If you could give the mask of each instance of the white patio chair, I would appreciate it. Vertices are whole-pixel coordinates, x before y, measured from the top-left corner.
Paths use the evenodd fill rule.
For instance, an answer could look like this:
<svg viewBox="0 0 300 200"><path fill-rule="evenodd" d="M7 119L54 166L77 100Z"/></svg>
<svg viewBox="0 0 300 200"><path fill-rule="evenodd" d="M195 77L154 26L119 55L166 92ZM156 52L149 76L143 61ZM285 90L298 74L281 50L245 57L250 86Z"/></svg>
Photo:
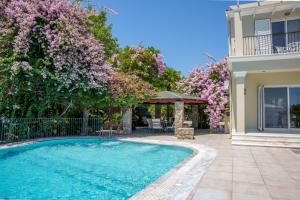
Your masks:
<svg viewBox="0 0 300 200"><path fill-rule="evenodd" d="M184 121L183 126L185 127L189 127L187 128L192 127L192 121Z"/></svg>
<svg viewBox="0 0 300 200"><path fill-rule="evenodd" d="M148 118L146 119L148 126L148 128L152 129L152 119Z"/></svg>
<svg viewBox="0 0 300 200"><path fill-rule="evenodd" d="M159 119L152 119L152 129L155 130L163 131L163 126L161 124L161 120Z"/></svg>

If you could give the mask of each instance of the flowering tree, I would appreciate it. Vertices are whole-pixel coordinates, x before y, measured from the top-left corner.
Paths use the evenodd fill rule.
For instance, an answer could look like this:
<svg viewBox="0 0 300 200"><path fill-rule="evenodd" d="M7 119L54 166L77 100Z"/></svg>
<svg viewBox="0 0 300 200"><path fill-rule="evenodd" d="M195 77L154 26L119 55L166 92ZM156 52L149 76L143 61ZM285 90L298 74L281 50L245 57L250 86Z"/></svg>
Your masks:
<svg viewBox="0 0 300 200"><path fill-rule="evenodd" d="M224 82L229 80L229 72L226 59L222 61L218 62L208 65L206 69L200 68L202 67L197 67L189 74L187 78L183 79L178 83L178 87L182 89L186 94L193 95L203 98L207 99L208 103L207 107L204 111L209 115L209 123L212 128L216 128L218 124L222 118L222 113L225 109L225 108L228 103L228 94L224 87Z"/></svg>
<svg viewBox="0 0 300 200"><path fill-rule="evenodd" d="M80 7L79 4L73 4L66 0L1 0L0 5L0 65L3 79L1 79L3 86L0 92L1 98L1 107L15 114L17 110L18 116L23 116L27 113L36 111L34 115L46 115L39 110L51 110L51 108L56 107L56 111L64 110L65 105L57 105L66 102L70 102L76 93L92 92L101 93L105 90L108 79L108 73L111 68L104 60L104 52L102 44L93 36L88 25L87 20L91 13L87 10Z"/></svg>
<svg viewBox="0 0 300 200"><path fill-rule="evenodd" d="M144 81L149 83L156 87L160 86L159 85L159 78L163 73L165 69L165 65L163 61L163 56L157 50L152 47L146 48L141 46L137 47L126 47L121 51L119 53L112 56L112 66L119 71L123 72L140 77Z"/></svg>
<svg viewBox="0 0 300 200"><path fill-rule="evenodd" d="M128 73L113 71L115 72L111 72L111 75L108 81L108 89L107 94L105 98L102 99L106 101L105 106L106 104L106 121L109 123L119 123L122 115L128 108L132 108L141 103L145 100L152 97L156 95L156 93L152 85L142 80L138 76L134 75L126 74Z"/></svg>

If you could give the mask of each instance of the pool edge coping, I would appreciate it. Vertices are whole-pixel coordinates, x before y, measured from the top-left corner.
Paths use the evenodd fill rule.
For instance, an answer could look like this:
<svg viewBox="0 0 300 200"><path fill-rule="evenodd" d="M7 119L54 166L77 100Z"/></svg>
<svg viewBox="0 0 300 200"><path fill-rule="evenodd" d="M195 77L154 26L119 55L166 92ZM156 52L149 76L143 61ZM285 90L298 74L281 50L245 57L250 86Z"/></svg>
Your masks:
<svg viewBox="0 0 300 200"><path fill-rule="evenodd" d="M202 177L208 168L215 158L217 154L217 150L213 148L206 145L199 144L181 141L159 140L139 138L118 138L119 140L124 141L138 142L143 143L164 145L177 146L191 149L193 150L193 154L175 166L156 180L134 195L129 199L134 200L146 200L163 199L165 200L170 199L170 200L177 199L190 199L196 190L199 183ZM209 154L209 158L205 158L206 155Z"/></svg>

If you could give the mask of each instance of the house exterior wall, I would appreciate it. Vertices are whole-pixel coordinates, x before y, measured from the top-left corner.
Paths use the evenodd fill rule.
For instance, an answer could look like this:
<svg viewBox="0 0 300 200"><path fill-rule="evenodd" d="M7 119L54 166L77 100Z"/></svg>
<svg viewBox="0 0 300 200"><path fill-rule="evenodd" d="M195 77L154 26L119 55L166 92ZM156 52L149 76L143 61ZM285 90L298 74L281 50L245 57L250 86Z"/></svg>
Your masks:
<svg viewBox="0 0 300 200"><path fill-rule="evenodd" d="M276 8L279 8L281 5L280 3L275 1L273 2L262 2L260 7L257 3L243 4L240 6L241 10L234 6L231 8L234 9L226 12L228 28L229 56L243 56L243 37L255 36L255 20L264 19L269 19L272 21L284 20L289 19L300 19L300 2L285 2L282 4L284 6L290 5L292 7L285 10L280 10L276 11ZM264 13L259 12L259 9L264 9L267 8L272 9ZM291 8L292 10L294 5L296 9L291 12ZM248 14L243 14L245 9ZM289 15L285 15L288 11ZM233 11L235 8L238 11Z"/></svg>
<svg viewBox="0 0 300 200"><path fill-rule="evenodd" d="M257 130L258 120L258 85L275 86L283 86L300 85L300 52L294 52L279 54L274 54L262 55L254 54L248 55L244 53L244 37L255 36L255 20L262 19L271 19L271 21L290 19L300 19L300 2L261 2L261 4L255 3L241 4L240 7L233 6L226 12L228 32L229 54L228 60L231 73L230 102L230 121L232 134L245 134L249 130ZM255 52L255 39L253 39L253 48L249 50ZM286 15L287 11L291 14Z"/></svg>

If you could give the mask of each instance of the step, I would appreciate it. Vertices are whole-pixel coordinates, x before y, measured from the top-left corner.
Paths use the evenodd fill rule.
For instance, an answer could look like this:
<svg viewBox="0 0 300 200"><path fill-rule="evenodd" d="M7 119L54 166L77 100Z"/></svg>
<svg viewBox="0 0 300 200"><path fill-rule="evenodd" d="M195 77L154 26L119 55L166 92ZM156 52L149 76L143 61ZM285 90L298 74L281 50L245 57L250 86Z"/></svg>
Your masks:
<svg viewBox="0 0 300 200"><path fill-rule="evenodd" d="M232 144L235 145L255 146L277 147L294 148L300 148L300 136L298 135L282 135L284 134L276 135L273 134L269 136L265 134L263 135L259 135L255 134L255 135L246 134L244 135L232 135Z"/></svg>
<svg viewBox="0 0 300 200"><path fill-rule="evenodd" d="M242 141L246 140L249 141L260 141L265 142L263 141L274 142L293 142L300 143L300 138L296 138L282 137L270 137L262 136L264 137L256 136L232 136L232 140L236 140L237 142L237 140Z"/></svg>

